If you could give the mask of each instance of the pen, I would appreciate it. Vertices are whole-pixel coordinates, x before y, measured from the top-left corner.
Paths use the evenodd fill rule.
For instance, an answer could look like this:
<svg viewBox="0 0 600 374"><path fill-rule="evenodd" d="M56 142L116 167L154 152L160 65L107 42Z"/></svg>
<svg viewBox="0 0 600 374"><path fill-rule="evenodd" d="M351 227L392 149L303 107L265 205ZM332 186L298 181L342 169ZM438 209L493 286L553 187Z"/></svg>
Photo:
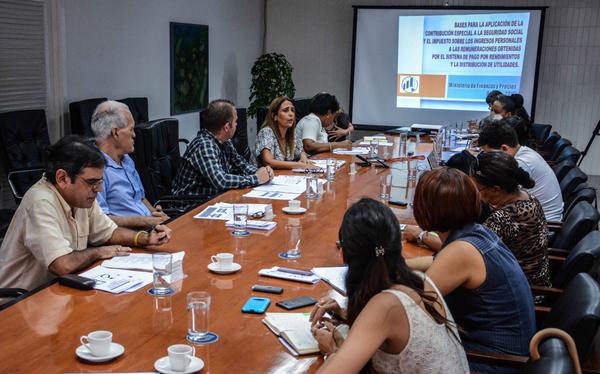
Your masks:
<svg viewBox="0 0 600 374"><path fill-rule="evenodd" d="M145 230L147 233L151 233L151 232L155 231L156 225L152 225L149 229Z"/></svg>
<svg viewBox="0 0 600 374"><path fill-rule="evenodd" d="M293 274L307 276L311 276L314 274L311 272L302 270L287 268L283 267L279 267L278 270L279 271L281 272Z"/></svg>

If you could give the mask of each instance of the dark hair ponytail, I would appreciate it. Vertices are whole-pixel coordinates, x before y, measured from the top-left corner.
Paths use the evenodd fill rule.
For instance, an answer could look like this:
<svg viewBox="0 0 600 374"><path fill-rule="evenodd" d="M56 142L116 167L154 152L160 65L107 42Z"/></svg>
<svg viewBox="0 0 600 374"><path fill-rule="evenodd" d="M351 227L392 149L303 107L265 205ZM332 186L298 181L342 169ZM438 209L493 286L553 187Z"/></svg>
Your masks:
<svg viewBox="0 0 600 374"><path fill-rule="evenodd" d="M513 157L503 152L496 151L494 152L488 152L480 154L478 158L479 163L478 170L474 175L477 182L485 186L497 186L509 194L517 191L520 185L526 188L532 188L535 184L528 173L520 167Z"/></svg>
<svg viewBox="0 0 600 374"><path fill-rule="evenodd" d="M424 278L409 269L402 255L401 235L398 221L391 209L385 205L373 199L363 198L348 209L345 214L339 232L339 237L342 249L344 260L348 266L348 272L346 278L346 287L348 299L348 323L350 327L372 297L396 284L404 285L412 289L420 296L427 311L437 323L445 323L450 330L451 323L436 310L435 304L440 305L437 293L424 291ZM360 372L369 372L370 362Z"/></svg>

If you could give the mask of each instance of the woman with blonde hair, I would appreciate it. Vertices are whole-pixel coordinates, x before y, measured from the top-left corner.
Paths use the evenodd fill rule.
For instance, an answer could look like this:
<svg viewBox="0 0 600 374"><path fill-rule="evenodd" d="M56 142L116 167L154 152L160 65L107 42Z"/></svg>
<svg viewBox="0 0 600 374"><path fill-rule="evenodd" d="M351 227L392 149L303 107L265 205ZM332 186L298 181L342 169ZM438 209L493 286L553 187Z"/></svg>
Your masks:
<svg viewBox="0 0 600 374"><path fill-rule="evenodd" d="M259 163L265 166L270 166L274 169L311 168L313 165L308 162L307 156L303 149L302 140L295 136L296 119L294 103L287 97L283 96L277 98L272 101L265 119L258 134L255 153Z"/></svg>

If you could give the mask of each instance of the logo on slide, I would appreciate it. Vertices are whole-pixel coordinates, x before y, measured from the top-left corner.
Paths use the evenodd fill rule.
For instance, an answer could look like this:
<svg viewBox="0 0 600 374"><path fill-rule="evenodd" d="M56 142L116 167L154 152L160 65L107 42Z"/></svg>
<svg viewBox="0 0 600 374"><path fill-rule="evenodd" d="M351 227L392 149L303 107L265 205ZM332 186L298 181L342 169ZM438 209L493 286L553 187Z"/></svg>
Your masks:
<svg viewBox="0 0 600 374"><path fill-rule="evenodd" d="M419 93L419 89L420 77L416 76L401 76L400 92L403 93Z"/></svg>

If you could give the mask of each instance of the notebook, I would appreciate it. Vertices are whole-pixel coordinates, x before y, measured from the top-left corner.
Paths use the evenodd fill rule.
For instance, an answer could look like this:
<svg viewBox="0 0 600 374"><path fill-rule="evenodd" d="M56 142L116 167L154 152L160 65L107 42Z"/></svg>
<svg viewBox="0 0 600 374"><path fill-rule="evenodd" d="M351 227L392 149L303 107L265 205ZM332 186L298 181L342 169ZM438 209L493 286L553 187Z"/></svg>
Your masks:
<svg viewBox="0 0 600 374"><path fill-rule="evenodd" d="M346 295L345 280L347 272L347 266L342 266L340 267L316 267L311 269L312 272L330 285L337 291L343 295Z"/></svg>
<svg viewBox="0 0 600 374"><path fill-rule="evenodd" d="M315 353L319 352L318 342L316 341L311 332L311 325L309 321L309 317L310 313L271 313L267 312L265 317L262 321L273 333L277 335L284 346L295 356Z"/></svg>

